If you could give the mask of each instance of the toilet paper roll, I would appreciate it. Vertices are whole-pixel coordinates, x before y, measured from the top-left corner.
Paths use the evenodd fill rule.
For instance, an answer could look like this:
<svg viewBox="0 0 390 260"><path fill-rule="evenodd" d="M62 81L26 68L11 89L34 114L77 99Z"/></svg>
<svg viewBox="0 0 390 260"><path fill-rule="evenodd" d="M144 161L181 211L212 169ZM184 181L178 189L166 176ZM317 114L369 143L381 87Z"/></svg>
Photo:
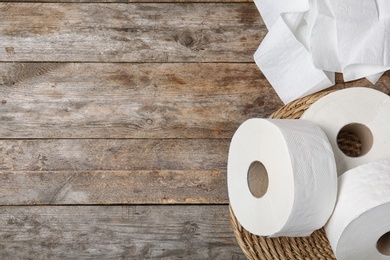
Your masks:
<svg viewBox="0 0 390 260"><path fill-rule="evenodd" d="M336 206L332 215L325 227L325 230L332 248L338 260L347 259L362 260L373 259L377 260L384 259L390 259L390 160L369 163L350 170L339 177L339 192Z"/></svg>
<svg viewBox="0 0 390 260"><path fill-rule="evenodd" d="M326 136L320 128L312 123L300 120L262 119L249 119L239 127L233 137L230 145L227 170L228 178L228 191L231 206L238 220L245 229L254 234L262 236L307 236L325 224L334 208L337 191L337 175L333 152Z"/></svg>
<svg viewBox="0 0 390 260"><path fill-rule="evenodd" d="M320 126L324 131L328 137L333 149L335 156L338 174L340 175L348 170L369 162L385 159L390 159L390 151L389 147L390 141L390 97L383 93L370 88L350 88L331 93L320 99L308 108L300 118L310 121ZM346 131L355 134L361 142L361 154L356 157L352 157L345 155L338 146L337 139L340 131Z"/></svg>

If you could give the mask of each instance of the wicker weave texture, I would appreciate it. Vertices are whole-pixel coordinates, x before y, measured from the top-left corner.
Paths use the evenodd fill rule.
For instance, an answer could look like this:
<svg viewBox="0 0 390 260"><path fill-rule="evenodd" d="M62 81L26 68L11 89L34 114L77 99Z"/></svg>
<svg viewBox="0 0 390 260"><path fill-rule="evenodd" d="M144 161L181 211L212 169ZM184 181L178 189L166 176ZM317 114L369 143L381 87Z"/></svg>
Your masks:
<svg viewBox="0 0 390 260"><path fill-rule="evenodd" d="M319 259L336 259L331 248L328 240L323 229L317 230L309 237L286 237L270 238L253 235L242 227L236 218L230 207L230 215L232 227L238 243L246 257L251 260L260 259ZM272 114L269 118L292 119L298 119L309 106L320 98L332 92L333 91L325 91L302 98L292 102L284 106ZM338 137L338 142L340 149L350 156L358 156L360 153L360 141L354 134L346 132L341 132Z"/></svg>

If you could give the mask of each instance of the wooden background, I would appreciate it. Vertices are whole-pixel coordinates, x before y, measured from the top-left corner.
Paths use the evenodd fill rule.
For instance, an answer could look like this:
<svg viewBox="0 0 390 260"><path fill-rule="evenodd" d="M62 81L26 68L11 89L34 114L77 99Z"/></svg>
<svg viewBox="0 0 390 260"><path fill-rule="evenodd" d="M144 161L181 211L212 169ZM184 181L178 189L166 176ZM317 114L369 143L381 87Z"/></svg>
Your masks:
<svg viewBox="0 0 390 260"><path fill-rule="evenodd" d="M108 0L36 0L0 2L0 206L0 259L245 259L234 238L229 219L226 174L227 155L230 138L241 122L252 117L266 117L283 105L253 61L252 56L267 31L253 3L239 0L200 0L160 2ZM390 93L390 73L386 74L375 86L363 80L345 84L337 74L338 88L356 85L366 85Z"/></svg>

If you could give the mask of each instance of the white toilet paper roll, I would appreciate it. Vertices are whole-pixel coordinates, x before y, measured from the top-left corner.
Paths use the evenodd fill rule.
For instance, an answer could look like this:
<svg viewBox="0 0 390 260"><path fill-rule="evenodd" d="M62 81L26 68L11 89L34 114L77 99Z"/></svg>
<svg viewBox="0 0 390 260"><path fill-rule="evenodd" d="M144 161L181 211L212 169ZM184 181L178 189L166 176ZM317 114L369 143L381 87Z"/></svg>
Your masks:
<svg viewBox="0 0 390 260"><path fill-rule="evenodd" d="M238 220L244 228L254 234L262 236L307 236L325 224L334 208L337 191L337 175L333 152L326 136L320 128L314 124L301 120L261 119L249 119L241 125L233 136L230 147L228 161L228 191L231 206Z"/></svg>
<svg viewBox="0 0 390 260"><path fill-rule="evenodd" d="M337 259L370 260L390 259L390 160L369 163L350 170L339 177L339 192L336 206L334 212L325 227L326 233Z"/></svg>
<svg viewBox="0 0 390 260"><path fill-rule="evenodd" d="M383 93L370 88L350 88L331 93L315 102L300 118L310 121L320 126L324 131L328 137L334 151L336 161L337 169L339 175L350 169L369 162L385 159L390 159L390 151L389 147L390 141L390 97ZM362 153L357 157L351 157L344 154L338 146L337 139L340 131L346 131L355 134L361 142L361 149Z"/></svg>

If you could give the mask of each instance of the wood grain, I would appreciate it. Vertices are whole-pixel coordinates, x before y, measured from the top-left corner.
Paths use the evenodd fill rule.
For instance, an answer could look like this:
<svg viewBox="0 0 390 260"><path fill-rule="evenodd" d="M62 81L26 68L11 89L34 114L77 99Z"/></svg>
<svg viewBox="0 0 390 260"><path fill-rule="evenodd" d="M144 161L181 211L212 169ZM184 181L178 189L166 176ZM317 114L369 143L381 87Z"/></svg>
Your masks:
<svg viewBox="0 0 390 260"><path fill-rule="evenodd" d="M14 140L0 140L0 171L98 171L167 170L189 170L193 171L200 170L225 170L230 139L82 139Z"/></svg>
<svg viewBox="0 0 390 260"><path fill-rule="evenodd" d="M94 3L89 4L67 3L62 4L40 3L0 3L0 16L3 20L0 24L0 61L49 61L62 62L66 61L81 62L252 62L254 52L267 31L254 4L250 3L185 3L181 4L165 3L104 4Z"/></svg>
<svg viewBox="0 0 390 260"><path fill-rule="evenodd" d="M228 204L226 170L180 170L133 170L131 171L0 171L0 180L2 186L0 196L0 205L52 205L103 204Z"/></svg>
<svg viewBox="0 0 390 260"><path fill-rule="evenodd" d="M228 206L82 206L21 207L10 207L2 206L0 210L0 258L6 259L149 259L245 259L236 243L230 226Z"/></svg>
<svg viewBox="0 0 390 260"><path fill-rule="evenodd" d="M156 64L85 63L0 63L0 119L2 123L0 130L0 138L230 138L238 126L247 119L253 117L266 117L282 105L280 100L255 64L229 64L225 63L197 64L192 63Z"/></svg>
<svg viewBox="0 0 390 260"><path fill-rule="evenodd" d="M228 147L230 140L226 139L55 139L43 140L0 140L0 182L2 186L0 196L0 205L72 204L120 204L124 203L139 204L192 204L227 203L226 171Z"/></svg>

